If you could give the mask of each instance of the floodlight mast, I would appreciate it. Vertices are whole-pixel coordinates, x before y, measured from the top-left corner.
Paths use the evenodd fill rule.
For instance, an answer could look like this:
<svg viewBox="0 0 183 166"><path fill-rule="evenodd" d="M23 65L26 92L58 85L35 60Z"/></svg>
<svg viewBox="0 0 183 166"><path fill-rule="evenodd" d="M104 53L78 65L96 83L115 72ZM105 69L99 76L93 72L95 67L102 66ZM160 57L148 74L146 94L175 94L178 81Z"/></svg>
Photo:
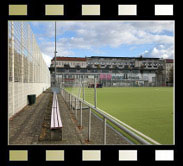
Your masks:
<svg viewBox="0 0 183 166"><path fill-rule="evenodd" d="M55 23L55 51L54 52L55 56L54 60L55 58L55 84L56 86L56 81L57 83L56 78L56 52L57 54L56 47L56 20Z"/></svg>

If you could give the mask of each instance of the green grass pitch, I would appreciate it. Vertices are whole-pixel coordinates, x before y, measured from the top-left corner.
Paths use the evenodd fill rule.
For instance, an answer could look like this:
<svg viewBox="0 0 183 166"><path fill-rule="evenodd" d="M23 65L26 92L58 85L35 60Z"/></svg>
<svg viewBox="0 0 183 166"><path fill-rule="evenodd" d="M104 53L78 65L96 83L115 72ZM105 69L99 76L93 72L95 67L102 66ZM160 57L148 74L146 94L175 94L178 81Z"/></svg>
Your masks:
<svg viewBox="0 0 183 166"><path fill-rule="evenodd" d="M157 141L161 144L173 144L173 88L169 87L111 87L107 88L97 88L97 107L110 114L116 118L139 131ZM94 94L93 92L94 88L85 88L85 100L93 104L93 98Z"/></svg>

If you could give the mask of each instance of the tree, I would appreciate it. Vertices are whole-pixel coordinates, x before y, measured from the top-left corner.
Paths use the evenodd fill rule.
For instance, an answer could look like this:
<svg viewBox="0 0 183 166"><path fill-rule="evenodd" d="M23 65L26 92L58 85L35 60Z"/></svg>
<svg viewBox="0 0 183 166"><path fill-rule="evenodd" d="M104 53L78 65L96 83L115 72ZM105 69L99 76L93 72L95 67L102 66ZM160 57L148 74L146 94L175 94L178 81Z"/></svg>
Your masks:
<svg viewBox="0 0 183 166"><path fill-rule="evenodd" d="M89 64L88 66L87 64L87 69L91 69L92 67L93 66Z"/></svg>
<svg viewBox="0 0 183 166"><path fill-rule="evenodd" d="M156 69L156 74L157 78L156 79L156 86L162 86L163 84L163 66L159 66L157 70Z"/></svg>
<svg viewBox="0 0 183 166"><path fill-rule="evenodd" d="M101 68L99 63L98 65L97 63L97 69L100 69Z"/></svg>
<svg viewBox="0 0 183 166"><path fill-rule="evenodd" d="M143 80L144 67L143 63L140 67L140 72Z"/></svg>
<svg viewBox="0 0 183 166"><path fill-rule="evenodd" d="M140 73L143 74L144 70L144 65L141 65L140 68Z"/></svg>
<svg viewBox="0 0 183 166"><path fill-rule="evenodd" d="M173 66L172 66L169 72L169 83L173 83Z"/></svg>

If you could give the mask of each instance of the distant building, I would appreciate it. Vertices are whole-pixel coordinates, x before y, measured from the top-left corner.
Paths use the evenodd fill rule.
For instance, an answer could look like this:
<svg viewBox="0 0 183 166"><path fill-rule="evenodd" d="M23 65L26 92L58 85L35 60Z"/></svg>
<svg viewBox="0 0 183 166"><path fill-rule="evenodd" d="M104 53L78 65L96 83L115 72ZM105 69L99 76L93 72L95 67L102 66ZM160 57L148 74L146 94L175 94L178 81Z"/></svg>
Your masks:
<svg viewBox="0 0 183 166"><path fill-rule="evenodd" d="M88 78L93 75L98 78L99 82L104 84L104 86L110 86L114 85L121 86L133 86L137 85L146 86L165 86L166 82L165 68L165 64L166 64L164 60L159 58L155 58L133 57L110 57L94 56L82 58L70 57L56 57L57 76L59 79L66 80L73 80L80 78ZM53 75L54 72L54 57L51 61L50 71Z"/></svg>
<svg viewBox="0 0 183 166"><path fill-rule="evenodd" d="M170 73L171 75L171 70L173 70L174 64L174 63L173 59L165 59L165 70L166 80L166 84L170 84L170 76L171 78Z"/></svg>
<svg viewBox="0 0 183 166"><path fill-rule="evenodd" d="M76 67L82 68L86 68L87 64L86 62L86 58L72 57L56 57L56 66L59 68L78 68ZM51 61L51 67L54 66L55 62L55 58L54 57Z"/></svg>

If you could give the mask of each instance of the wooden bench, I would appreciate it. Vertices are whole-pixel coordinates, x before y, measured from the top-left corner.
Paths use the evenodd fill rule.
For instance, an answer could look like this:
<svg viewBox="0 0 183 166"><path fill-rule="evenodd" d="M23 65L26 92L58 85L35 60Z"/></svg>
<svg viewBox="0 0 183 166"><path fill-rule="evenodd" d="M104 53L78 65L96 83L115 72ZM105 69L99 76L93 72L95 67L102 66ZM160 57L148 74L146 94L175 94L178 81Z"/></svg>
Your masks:
<svg viewBox="0 0 183 166"><path fill-rule="evenodd" d="M51 115L51 128L52 132L51 133L51 139L58 140L60 139L60 135L62 140L62 131L63 130L61 130L63 126L62 123L60 114L58 101L57 96L57 95L54 91L53 96L52 110ZM55 129L61 129L56 131L55 130ZM60 130L61 132L59 132Z"/></svg>

